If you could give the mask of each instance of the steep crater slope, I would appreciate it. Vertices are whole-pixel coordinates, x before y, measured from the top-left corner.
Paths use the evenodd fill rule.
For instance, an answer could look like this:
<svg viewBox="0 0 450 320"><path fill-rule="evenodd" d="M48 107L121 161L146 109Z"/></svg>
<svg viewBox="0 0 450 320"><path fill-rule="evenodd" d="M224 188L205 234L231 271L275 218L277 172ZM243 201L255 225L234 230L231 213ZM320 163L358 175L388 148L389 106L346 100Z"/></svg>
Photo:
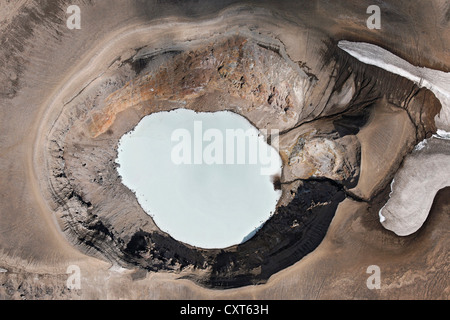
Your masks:
<svg viewBox="0 0 450 320"><path fill-rule="evenodd" d="M91 81L61 108L61 112L48 133L45 148L46 165L42 172L48 184L48 201L60 219L67 237L84 251L124 266L136 266L153 271L171 271L210 287L226 288L264 282L274 273L293 264L318 246L325 235L339 203L347 197L370 203L389 183L404 157L419 141L435 132L434 118L441 106L430 90L419 88L409 81L372 66L364 65L338 49L335 43L321 38L310 39L310 45L316 41L317 54L295 62L288 56L282 43L271 35L231 28L216 35L173 44L165 48L141 47L116 58L101 76ZM185 107L197 111L229 110L244 116L259 129L278 129L280 133L280 152L283 162L283 174L274 186L282 189L282 196L273 217L246 243L223 249L199 249L177 241L160 230L138 204L134 194L123 185L116 169L117 144L121 136L130 130L145 116L151 113ZM374 179L373 172L380 172Z"/></svg>

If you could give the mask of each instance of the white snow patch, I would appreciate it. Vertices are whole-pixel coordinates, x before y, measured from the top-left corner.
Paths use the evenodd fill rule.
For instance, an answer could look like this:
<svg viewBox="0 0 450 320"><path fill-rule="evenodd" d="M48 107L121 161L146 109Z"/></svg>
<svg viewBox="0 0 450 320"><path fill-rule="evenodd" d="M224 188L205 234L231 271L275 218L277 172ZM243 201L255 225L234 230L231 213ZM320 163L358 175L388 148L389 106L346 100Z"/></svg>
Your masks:
<svg viewBox="0 0 450 320"><path fill-rule="evenodd" d="M383 223L386 219L382 214L381 212L382 208L379 212L380 223Z"/></svg>
<svg viewBox="0 0 450 320"><path fill-rule="evenodd" d="M404 77L416 83L419 87L423 87L427 88L435 94L436 98L440 100L442 107L440 114L435 118L437 127L440 128L450 128L450 73L427 68L414 66L405 60L382 48L373 44L358 42L352 42L343 40L338 42L338 47L345 51L359 60L364 63L376 66L390 72Z"/></svg>
<svg viewBox="0 0 450 320"><path fill-rule="evenodd" d="M433 137L441 139L450 140L450 132L445 131L440 129L438 129L436 134L434 135L433 136Z"/></svg>
<svg viewBox="0 0 450 320"><path fill-rule="evenodd" d="M418 151L423 149L426 145L427 143L427 139L424 139L424 140L420 142L415 146L414 150Z"/></svg>
<svg viewBox="0 0 450 320"><path fill-rule="evenodd" d="M129 271L129 269L127 269L115 264L114 264L107 270L114 272L121 273L126 273L124 272Z"/></svg>
<svg viewBox="0 0 450 320"><path fill-rule="evenodd" d="M384 209L386 205L389 200L388 200L384 206L380 209L378 214L380 219L380 223L383 223L386 219L386 217L382 214L382 210ZM390 188L391 190L389 194L389 198L390 198L393 192L393 187L395 179L393 179L390 185Z"/></svg>

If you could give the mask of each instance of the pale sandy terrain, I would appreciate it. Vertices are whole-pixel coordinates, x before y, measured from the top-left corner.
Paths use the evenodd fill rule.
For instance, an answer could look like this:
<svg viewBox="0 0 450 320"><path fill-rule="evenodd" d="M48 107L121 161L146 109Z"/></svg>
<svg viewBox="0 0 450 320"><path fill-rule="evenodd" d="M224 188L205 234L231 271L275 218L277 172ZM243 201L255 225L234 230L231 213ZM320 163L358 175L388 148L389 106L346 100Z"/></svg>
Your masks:
<svg viewBox="0 0 450 320"><path fill-rule="evenodd" d="M383 1L382 30L370 30L365 27L366 9L372 1L349 1L346 5L321 1L225 1L144 4L138 1L80 1L69 2L80 6L82 13L82 30L68 30L65 24L68 1L49 1L46 6L38 7L31 1L19 1L0 6L0 249L0 299L285 299L448 299L450 189L438 187L426 221L418 231L406 237L400 237L380 225L378 213L388 199L390 182L407 154L422 140L436 131L434 119L440 108L439 102L429 90L419 88L407 80L390 76L374 67L364 67L337 50L336 42L343 39L378 44L415 65L450 72L450 66L450 5L445 1L430 1L430 5L422 6L420 1ZM198 269L149 271L132 263L122 263L117 243L94 232L91 240L101 249L90 247L75 232L85 232L70 215L78 209L87 214L98 209L94 222L103 221L114 227L111 234L127 241L141 227L149 232L158 229L133 201L131 193L106 193L79 173L78 160L91 151L94 159L107 159L114 155L114 140L150 111L145 103L121 109L114 121L102 121L106 129L93 138L88 129L92 104L100 114L108 107L105 98L115 91L128 102L132 97L124 83L134 75L125 61L148 50L156 52L165 48L194 48L206 39L237 33L246 35L256 33L260 44L268 39L281 47L281 61L294 61L293 65L278 64L299 71L303 101L285 119L281 113L264 117L266 109L244 111L243 101L224 98L225 103L231 101L250 119L261 119L260 127L271 127L283 118L287 137L284 146L288 158L306 127L321 134L321 142L333 139L336 155L350 171L343 175L336 174L337 166L319 174L323 177L344 181L341 188L346 197L339 205L324 239L316 249L297 262L272 275L266 283L230 289L210 289L196 281L179 278L185 276L204 278L206 271ZM358 105L355 110L369 116L346 139L336 140L336 132L328 129L351 101ZM55 185L56 165L67 166L67 180L88 186L60 206L54 194L63 194L64 185ZM81 271L81 289L75 290L66 288L67 268L77 264ZM366 285L369 265L378 265L381 270L381 289L372 291ZM194 95L185 101L204 107L211 98L206 95L199 98ZM179 102L168 99L159 105L161 109L179 108ZM292 200L289 184L283 187L285 205ZM354 169L357 156L360 145L361 167ZM106 204L110 199L123 203L123 207ZM324 53L330 54L332 63L324 65ZM293 167L292 172L301 172L307 180L312 175ZM322 157L312 158L311 163L323 164ZM344 158L345 148L355 148L349 156ZM319 80L315 86L307 82L314 77ZM286 71L282 74L291 80L296 78ZM98 172L108 167L99 162ZM324 125L313 120L324 117ZM77 141L85 150L75 148ZM380 99L384 90L390 94Z"/></svg>

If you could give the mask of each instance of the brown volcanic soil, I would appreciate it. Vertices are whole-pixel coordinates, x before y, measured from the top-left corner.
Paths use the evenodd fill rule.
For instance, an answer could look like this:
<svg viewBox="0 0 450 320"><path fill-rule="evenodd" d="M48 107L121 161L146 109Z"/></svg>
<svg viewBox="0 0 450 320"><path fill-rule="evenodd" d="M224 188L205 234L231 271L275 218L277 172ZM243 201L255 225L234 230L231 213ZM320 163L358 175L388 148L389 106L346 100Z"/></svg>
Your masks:
<svg viewBox="0 0 450 320"><path fill-rule="evenodd" d="M365 2L332 5L335 15L331 16L322 2L259 2L255 10L244 7L222 11L222 19L212 20L228 4L211 2L204 6L160 4L158 10L131 2L118 1L117 5L79 2L83 13L83 29L75 32L66 29L64 24L66 3L57 1L40 8L24 1L22 7L8 7L11 15L3 26L1 58L2 62L1 120L1 193L0 250L2 267L0 297L15 298L342 298L448 298L447 262L448 189L439 192L426 225L412 236L400 238L381 228L377 213L388 197L386 188L405 154L411 151L414 144L435 130L433 119L441 106L428 90L419 89L408 81L373 67L365 66L335 48L338 39L366 41L382 45L413 63L448 70L448 25L445 2L436 1L427 9L401 1L384 5L383 26L392 32L369 31L365 26ZM283 201L273 219L250 241L238 248L229 248L225 252L203 251L178 243L159 231L138 206L133 195L121 185L113 164L117 139L148 113L182 106L220 109L232 105L260 128L283 124L284 149L287 159L302 146L301 134L307 125L318 133L321 141L329 140L359 151L356 143L342 144L342 138L356 136L361 147L361 169L354 158L348 163L348 175L336 177L332 171L323 173L323 180L307 176L295 182L283 184ZM194 53L194 62L204 61L204 46L221 47L215 39L232 39L232 44L222 45L224 56L235 60L245 51L268 60L261 63L279 70L287 83L275 92L270 85L260 88L264 94L251 96L264 74L260 72L253 84L244 68L228 71L225 64L211 64L211 73L190 73L192 66L186 64L186 52ZM166 78L174 82L159 93L159 100L141 94L149 83L143 76L148 72L163 77L155 68L166 63L177 76ZM78 264L82 271L82 290L72 291L65 287L65 270L69 264ZM372 264L380 265L382 272L382 290L370 292L365 285L366 267ZM386 116L387 109L402 123L403 134L379 139L368 133L394 129L395 125L376 120ZM204 285L228 287L263 282L276 272L266 284L213 292L181 277L188 277ZM184 92L172 92L182 83L185 71L192 77ZM303 105L295 94L292 82L302 83ZM416 18L434 16L435 24L419 25ZM154 19L168 16L163 28L153 28ZM365 161L372 151L382 158L375 164ZM365 193L348 191L361 181ZM384 173L371 179L371 167ZM134 96L138 89L137 103L126 105ZM297 262L320 243L328 228L327 234L317 249ZM401 15L404 5L410 8L408 15ZM433 35L440 35L441 42L432 42ZM280 83L276 75L266 82ZM323 164L320 159L311 162Z"/></svg>

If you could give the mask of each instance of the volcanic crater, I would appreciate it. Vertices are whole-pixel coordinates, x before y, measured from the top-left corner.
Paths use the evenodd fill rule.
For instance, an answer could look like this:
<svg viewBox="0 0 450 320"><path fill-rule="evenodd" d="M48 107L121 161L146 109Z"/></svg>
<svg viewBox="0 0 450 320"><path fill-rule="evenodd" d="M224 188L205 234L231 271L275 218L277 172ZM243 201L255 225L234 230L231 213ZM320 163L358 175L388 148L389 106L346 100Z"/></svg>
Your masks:
<svg viewBox="0 0 450 320"><path fill-rule="evenodd" d="M416 144L436 131L433 119L440 109L440 103L429 90L418 87L408 80L375 67L364 64L339 49L333 40L316 37L301 45L315 47L314 52L301 61L290 57L281 41L271 34L264 34L243 28L232 28L206 37L202 35L161 47L140 45L112 58L108 68L68 99L53 122L44 142L44 164L40 173L47 186L46 199L61 221L63 231L70 241L85 252L125 267L137 267L148 271L173 272L207 287L228 288L266 282L271 275L293 264L315 249L323 239L339 204L346 198L370 204L375 212L387 199L386 189L404 157ZM116 169L117 148L120 138L135 127L142 118L156 112L174 110L180 108L190 109L199 112L232 111L246 118L258 129L279 129L279 150L283 163L282 176L274 182L274 187L281 188L282 195L274 214L253 237L244 243L221 249L202 249L177 241L161 230L139 205L133 192L123 185ZM379 139L387 141L385 148L380 148Z"/></svg>

